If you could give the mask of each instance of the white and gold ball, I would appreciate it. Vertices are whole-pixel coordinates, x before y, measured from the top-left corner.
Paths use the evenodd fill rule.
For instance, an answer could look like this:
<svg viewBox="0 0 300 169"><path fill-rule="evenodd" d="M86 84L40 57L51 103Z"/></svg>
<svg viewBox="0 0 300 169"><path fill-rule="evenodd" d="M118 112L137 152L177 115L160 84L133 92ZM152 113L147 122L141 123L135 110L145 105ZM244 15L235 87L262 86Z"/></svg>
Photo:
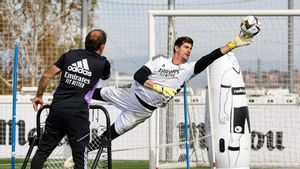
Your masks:
<svg viewBox="0 0 300 169"><path fill-rule="evenodd" d="M241 22L240 26L241 30L241 33L246 36L249 37L255 36L256 35L260 32L261 28L261 23L256 16L246 16Z"/></svg>

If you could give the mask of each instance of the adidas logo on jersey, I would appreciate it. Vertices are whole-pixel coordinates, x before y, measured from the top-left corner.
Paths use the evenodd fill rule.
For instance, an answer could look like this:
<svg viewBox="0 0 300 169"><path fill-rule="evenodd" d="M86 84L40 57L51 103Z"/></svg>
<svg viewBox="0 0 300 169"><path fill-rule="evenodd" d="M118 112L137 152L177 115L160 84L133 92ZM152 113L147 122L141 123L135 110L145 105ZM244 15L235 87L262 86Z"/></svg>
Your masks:
<svg viewBox="0 0 300 169"><path fill-rule="evenodd" d="M66 68L70 71L79 73L87 76L91 76L93 74L91 73L93 72L89 71L89 67L88 64L87 59L82 59L84 60L78 61L67 67L69 68Z"/></svg>

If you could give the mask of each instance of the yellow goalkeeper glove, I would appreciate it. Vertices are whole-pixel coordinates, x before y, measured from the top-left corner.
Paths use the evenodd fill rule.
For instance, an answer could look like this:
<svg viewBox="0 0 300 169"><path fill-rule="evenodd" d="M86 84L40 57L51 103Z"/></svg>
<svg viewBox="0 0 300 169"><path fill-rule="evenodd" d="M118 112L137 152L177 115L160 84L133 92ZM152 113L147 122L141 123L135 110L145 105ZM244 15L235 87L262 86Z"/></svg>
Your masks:
<svg viewBox="0 0 300 169"><path fill-rule="evenodd" d="M234 40L229 42L228 45L230 48L232 50L238 47L245 46L251 44L253 41L253 36L251 37L240 35L236 35Z"/></svg>
<svg viewBox="0 0 300 169"><path fill-rule="evenodd" d="M156 92L162 94L167 97L171 97L175 96L175 95L177 92L178 91L174 88L167 87L163 87L158 84L154 84L152 89Z"/></svg>

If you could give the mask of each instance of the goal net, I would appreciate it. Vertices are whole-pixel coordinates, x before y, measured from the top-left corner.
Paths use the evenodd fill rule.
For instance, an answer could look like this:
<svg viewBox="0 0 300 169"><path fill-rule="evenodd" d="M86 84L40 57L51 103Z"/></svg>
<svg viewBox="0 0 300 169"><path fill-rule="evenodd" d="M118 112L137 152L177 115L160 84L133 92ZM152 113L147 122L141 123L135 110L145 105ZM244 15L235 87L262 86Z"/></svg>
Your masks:
<svg viewBox="0 0 300 169"><path fill-rule="evenodd" d="M296 10L268 11L199 11L173 10L169 11L149 11L149 57L168 53L168 40L173 33L176 38L182 36L189 36L193 38L194 44L190 60L194 61L232 40L239 31L242 18L248 15L256 15L262 24L261 32L254 38L254 42L249 46L234 50L237 59L243 74L245 84L250 118L251 132L251 145L250 166L278 168L279 167L299 167L300 151L299 147L300 141L300 112L299 100L300 88L300 60L299 56L300 52L300 28L296 26L300 24L300 12ZM150 167L167 168L181 167L186 165L186 153L185 138L183 92L174 97L167 109L161 109L150 118ZM207 81L206 73L202 72L191 80L188 84L188 99L189 153L190 166L208 166L207 149L208 145L207 138L211 137L210 132L205 130L206 91ZM168 29L168 17L172 17L172 28ZM217 146L214 151L219 151ZM203 90L192 90L198 88Z"/></svg>

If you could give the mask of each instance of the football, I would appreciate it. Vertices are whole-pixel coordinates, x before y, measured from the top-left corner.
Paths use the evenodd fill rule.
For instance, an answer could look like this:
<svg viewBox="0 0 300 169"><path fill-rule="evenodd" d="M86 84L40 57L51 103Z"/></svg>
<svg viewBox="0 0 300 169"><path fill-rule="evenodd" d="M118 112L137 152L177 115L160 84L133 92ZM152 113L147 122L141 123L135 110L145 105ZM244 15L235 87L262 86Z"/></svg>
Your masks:
<svg viewBox="0 0 300 169"><path fill-rule="evenodd" d="M261 24L257 17L253 16L246 16L241 22L240 26L241 30L241 34L246 35L244 36L251 37L256 35L260 32L261 26Z"/></svg>

